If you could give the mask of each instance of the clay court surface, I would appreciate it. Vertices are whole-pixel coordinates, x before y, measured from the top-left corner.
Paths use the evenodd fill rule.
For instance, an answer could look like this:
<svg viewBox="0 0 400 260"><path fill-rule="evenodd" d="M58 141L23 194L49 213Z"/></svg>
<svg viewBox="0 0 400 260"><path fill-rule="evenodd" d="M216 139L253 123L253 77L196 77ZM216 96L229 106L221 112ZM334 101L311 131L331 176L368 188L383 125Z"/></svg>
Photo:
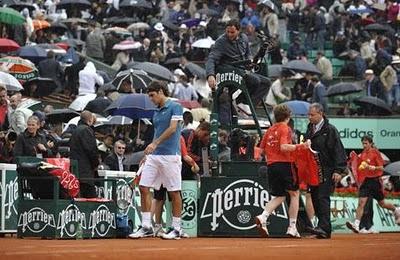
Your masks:
<svg viewBox="0 0 400 260"><path fill-rule="evenodd" d="M283 238L268 239L254 238L198 238L182 239L178 241L167 241L155 238L150 238L138 240L119 239L65 240L17 239L13 237L0 238L0 259L68 259L72 260L81 259L190 259L264 259L272 258L287 259L372 259L376 260L385 259L400 259L400 233L390 234L361 235L350 234L336 235L330 240L320 240L305 238L295 240Z"/></svg>

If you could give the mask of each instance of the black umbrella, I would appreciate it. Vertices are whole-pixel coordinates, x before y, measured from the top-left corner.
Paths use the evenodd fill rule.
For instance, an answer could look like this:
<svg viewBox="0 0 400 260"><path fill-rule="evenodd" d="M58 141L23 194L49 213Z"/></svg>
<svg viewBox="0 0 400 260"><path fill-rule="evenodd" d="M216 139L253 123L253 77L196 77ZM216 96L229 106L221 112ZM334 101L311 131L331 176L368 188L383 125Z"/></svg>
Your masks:
<svg viewBox="0 0 400 260"><path fill-rule="evenodd" d="M127 65L128 68L131 68L137 70L142 70L149 74L151 76L160 80L164 80L172 82L175 82L175 78L172 72L170 71L166 68L160 65L155 63L145 62L132 62Z"/></svg>
<svg viewBox="0 0 400 260"><path fill-rule="evenodd" d="M316 74L321 74L321 73L315 65L307 61L299 60L293 60L282 66L283 70L284 69L292 70L298 72L302 72Z"/></svg>
<svg viewBox="0 0 400 260"><path fill-rule="evenodd" d="M146 89L148 84L150 84L153 80L146 72L139 70L129 69L131 70L127 70L119 72L111 83L115 86L117 90L119 90L123 82L127 80L131 83L131 87L137 92L142 92Z"/></svg>
<svg viewBox="0 0 400 260"><path fill-rule="evenodd" d="M197 11L200 14L204 14L208 16L217 16L215 17L222 15L219 12L213 9L208 9L204 8Z"/></svg>
<svg viewBox="0 0 400 260"><path fill-rule="evenodd" d="M352 93L356 93L362 91L362 88L357 85L353 83L347 82L341 82L343 83L338 83L329 87L326 96L331 97L333 96L344 95Z"/></svg>
<svg viewBox="0 0 400 260"><path fill-rule="evenodd" d="M51 94L56 90L57 86L53 79L49 78L37 77L38 78L33 78L29 80L24 83L24 86L30 86L33 84L37 85L36 86L35 92L32 94L36 97L43 97L47 96Z"/></svg>
<svg viewBox="0 0 400 260"><path fill-rule="evenodd" d="M138 8L151 9L153 8L152 3L146 0L125 0L118 6L122 7L127 8L133 7L131 8Z"/></svg>
<svg viewBox="0 0 400 260"><path fill-rule="evenodd" d="M199 77L197 78L205 79L206 77L206 73L205 69L194 63L190 62L185 65L185 69L186 69L193 75Z"/></svg>
<svg viewBox="0 0 400 260"><path fill-rule="evenodd" d="M387 31L387 26L386 28L383 24L377 23L372 23L374 24L370 24L364 27L365 30L368 31Z"/></svg>
<svg viewBox="0 0 400 260"><path fill-rule="evenodd" d="M385 115L392 114L392 111L389 105L387 105L385 101L379 98L370 96L365 96L353 101L355 102L354 103L365 108L372 110L377 114L381 115Z"/></svg>
<svg viewBox="0 0 400 260"><path fill-rule="evenodd" d="M35 9L35 7L30 3L18 1L9 1L7 2L12 2L8 4L8 6L19 11L21 11L25 8L26 8L30 11L34 11ZM2 4L6 4L5 1L2 1Z"/></svg>
<svg viewBox="0 0 400 260"><path fill-rule="evenodd" d="M60 0L62 1L57 4L57 9L65 9L73 7L76 8L89 8L91 7L91 3L87 0Z"/></svg>
<svg viewBox="0 0 400 260"><path fill-rule="evenodd" d="M49 28L49 30L54 31L59 31L64 32L68 30L68 29L67 25L59 21L55 22L53 22Z"/></svg>
<svg viewBox="0 0 400 260"><path fill-rule="evenodd" d="M49 123L54 123L67 122L73 118L74 118L80 115L79 113L73 110L66 108L68 109L55 109L51 112L47 114L46 115L46 122Z"/></svg>
<svg viewBox="0 0 400 260"><path fill-rule="evenodd" d="M384 172L387 174L394 176L400 176L400 161L396 161L396 162L391 163L386 166L385 165Z"/></svg>
<svg viewBox="0 0 400 260"><path fill-rule="evenodd" d="M22 46L17 52L18 56L29 60L35 63L37 63L42 60L47 58L47 54L46 50L38 46Z"/></svg>
<svg viewBox="0 0 400 260"><path fill-rule="evenodd" d="M175 58L171 58L165 61L164 64L165 65L175 65L180 63L181 58L179 57L173 57Z"/></svg>
<svg viewBox="0 0 400 260"><path fill-rule="evenodd" d="M113 84L111 83L113 82L110 82L105 84L99 88L99 91L104 91L102 92L107 93L117 91L117 89L115 85Z"/></svg>
<svg viewBox="0 0 400 260"><path fill-rule="evenodd" d="M115 26L117 25L121 25L122 27L126 27L124 26L129 25L138 21L138 19L137 18L127 17L110 17L104 21L104 23L109 24L111 24Z"/></svg>
<svg viewBox="0 0 400 260"><path fill-rule="evenodd" d="M164 20L166 21L162 21L162 23L166 28L171 30L173 31L177 31L179 30L179 26L173 23L168 20Z"/></svg>

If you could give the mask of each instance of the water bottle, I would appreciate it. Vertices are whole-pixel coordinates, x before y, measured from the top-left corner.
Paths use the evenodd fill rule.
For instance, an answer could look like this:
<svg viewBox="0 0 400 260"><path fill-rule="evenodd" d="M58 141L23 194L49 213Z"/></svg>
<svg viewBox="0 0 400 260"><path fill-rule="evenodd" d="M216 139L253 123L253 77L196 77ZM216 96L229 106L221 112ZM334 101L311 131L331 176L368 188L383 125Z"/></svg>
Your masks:
<svg viewBox="0 0 400 260"><path fill-rule="evenodd" d="M83 238L83 233L82 226L80 221L77 221L77 225L76 238L78 240L82 240Z"/></svg>

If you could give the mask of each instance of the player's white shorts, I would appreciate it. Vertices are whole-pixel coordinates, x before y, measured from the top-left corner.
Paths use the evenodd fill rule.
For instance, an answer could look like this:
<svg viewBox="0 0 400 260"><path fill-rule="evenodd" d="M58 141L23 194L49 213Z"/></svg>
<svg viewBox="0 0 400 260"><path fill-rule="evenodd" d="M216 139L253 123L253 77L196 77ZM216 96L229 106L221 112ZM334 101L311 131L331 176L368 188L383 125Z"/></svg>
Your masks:
<svg viewBox="0 0 400 260"><path fill-rule="evenodd" d="M181 170L182 164L180 155L147 155L145 163L142 171L141 178L139 184L140 186L149 187L159 190L161 185L169 191L181 191Z"/></svg>

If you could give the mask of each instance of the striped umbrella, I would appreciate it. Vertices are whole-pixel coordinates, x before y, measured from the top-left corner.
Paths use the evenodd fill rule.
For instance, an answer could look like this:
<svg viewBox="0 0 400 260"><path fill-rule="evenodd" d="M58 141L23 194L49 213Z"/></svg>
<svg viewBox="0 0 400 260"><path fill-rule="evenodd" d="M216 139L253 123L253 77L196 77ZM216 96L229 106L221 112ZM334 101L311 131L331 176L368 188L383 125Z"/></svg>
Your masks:
<svg viewBox="0 0 400 260"><path fill-rule="evenodd" d="M129 50L136 49L141 47L141 43L140 42L136 42L132 40L126 40L114 45L112 49L115 50Z"/></svg>
<svg viewBox="0 0 400 260"><path fill-rule="evenodd" d="M17 79L11 75L7 73L3 72L0 71L0 83L6 86L7 90L10 91L19 91L23 90L23 87Z"/></svg>
<svg viewBox="0 0 400 260"><path fill-rule="evenodd" d="M33 22L34 30L40 30L49 28L51 26L50 23L45 20L36 20L38 19L31 21Z"/></svg>
<svg viewBox="0 0 400 260"><path fill-rule="evenodd" d="M30 61L19 57L9 56L1 58L0 59L0 66L2 70L7 72L12 75L18 80L22 83L30 79L35 78L38 76L38 71L34 64Z"/></svg>
<svg viewBox="0 0 400 260"><path fill-rule="evenodd" d="M1 7L0 10L0 23L2 23L12 25L20 25L24 23L25 22L25 18L17 11L11 8L5 7Z"/></svg>

